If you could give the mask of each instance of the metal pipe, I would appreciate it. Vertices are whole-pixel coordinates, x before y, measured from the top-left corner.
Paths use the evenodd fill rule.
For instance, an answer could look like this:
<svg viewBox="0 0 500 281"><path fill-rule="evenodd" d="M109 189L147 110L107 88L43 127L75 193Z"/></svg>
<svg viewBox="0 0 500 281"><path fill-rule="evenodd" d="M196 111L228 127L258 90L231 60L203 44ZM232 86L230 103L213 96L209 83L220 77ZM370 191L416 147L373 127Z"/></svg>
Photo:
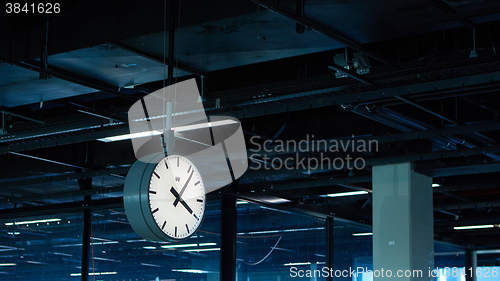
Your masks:
<svg viewBox="0 0 500 281"><path fill-rule="evenodd" d="M177 0L170 0L169 3L169 12L170 16L169 29L169 35L168 60L169 58L168 67L168 84L169 86L173 84L173 75L174 53L174 46L175 34L176 12L175 14L176 4Z"/></svg>
<svg viewBox="0 0 500 281"><path fill-rule="evenodd" d="M7 114L13 116L23 119L33 122L41 124L46 124L45 122L31 118L21 115L4 110L0 110L3 114Z"/></svg>

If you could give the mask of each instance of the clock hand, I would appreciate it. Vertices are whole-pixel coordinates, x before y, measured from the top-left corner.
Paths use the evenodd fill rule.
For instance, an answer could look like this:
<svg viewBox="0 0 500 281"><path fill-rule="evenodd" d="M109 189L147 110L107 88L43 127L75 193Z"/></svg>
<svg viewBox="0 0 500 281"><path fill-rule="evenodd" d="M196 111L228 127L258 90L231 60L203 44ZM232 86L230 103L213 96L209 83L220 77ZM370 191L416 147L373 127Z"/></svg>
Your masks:
<svg viewBox="0 0 500 281"><path fill-rule="evenodd" d="M191 171L191 173L184 185L179 194L179 198L178 198L174 201L173 205L176 207L187 186L191 179L193 174L193 171Z"/></svg>
<svg viewBox="0 0 500 281"><path fill-rule="evenodd" d="M170 192L176 197L176 201L180 202L186 209L191 215L193 212L192 210L182 198L181 199L179 192L178 194L174 188L175 187L171 187Z"/></svg>

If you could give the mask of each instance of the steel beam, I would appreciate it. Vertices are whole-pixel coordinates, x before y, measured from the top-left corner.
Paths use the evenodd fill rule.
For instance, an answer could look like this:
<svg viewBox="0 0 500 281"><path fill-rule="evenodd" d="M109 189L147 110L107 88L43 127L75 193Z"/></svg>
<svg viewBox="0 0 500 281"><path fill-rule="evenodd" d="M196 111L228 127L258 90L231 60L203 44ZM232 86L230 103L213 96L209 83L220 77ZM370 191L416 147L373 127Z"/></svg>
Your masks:
<svg viewBox="0 0 500 281"><path fill-rule="evenodd" d="M486 16L500 13L500 5L495 7L490 7L481 9L477 9L468 11L458 12L451 14L444 15L436 20L430 21L427 19L412 23L411 25L406 25L400 27L402 28L410 28L422 26L426 25L439 24L443 24L444 22L457 21L484 16Z"/></svg>
<svg viewBox="0 0 500 281"><path fill-rule="evenodd" d="M57 214L63 213L67 213L82 212L85 208L89 208L92 210L100 210L114 208L119 208L123 207L123 197L115 197L117 198L112 198L96 200L92 200L91 202L80 201L65 203L56 204L52 204L44 206L26 207L17 208L13 209L4 209L0 210L0 218L4 219L11 218L18 218L34 216Z"/></svg>
<svg viewBox="0 0 500 281"><path fill-rule="evenodd" d="M492 163L490 164L466 165L455 167L448 167L432 169L419 170L419 174L420 173L433 177L446 177L460 175L465 175L480 174L489 173L500 172L500 163Z"/></svg>
<svg viewBox="0 0 500 281"><path fill-rule="evenodd" d="M0 204L13 204L29 202L35 201L46 200L60 199L67 198L72 198L84 196L88 196L100 194L105 194L115 192L123 192L123 186L118 186L120 187L116 187L104 189L95 189L87 190L71 191L61 192L53 194L41 195L25 196L19 197L11 197L4 199L0 199Z"/></svg>
<svg viewBox="0 0 500 281"><path fill-rule="evenodd" d="M76 180L100 176L104 176L116 174L124 174L128 173L129 167L121 167L117 168L113 168L98 170L90 171L79 173L64 174L49 176L45 176L40 178L32 179L26 179L22 178L13 180L10 180L6 182L1 182L0 181L1 185L0 189L5 189L32 185L50 183L54 182L72 180Z"/></svg>
<svg viewBox="0 0 500 281"><path fill-rule="evenodd" d="M347 69L341 66L334 63L331 64L333 65L328 66L329 68L337 71L342 73L355 80L365 84L368 85L372 86L379 89L383 87L382 86L374 81L368 78L362 76L353 71Z"/></svg>
<svg viewBox="0 0 500 281"><path fill-rule="evenodd" d="M45 122L43 121L38 120L24 116L19 114L13 113L12 112L0 109L0 112L5 114L17 117L23 119L40 124L45 124Z"/></svg>
<svg viewBox="0 0 500 281"><path fill-rule="evenodd" d="M387 59L363 47L357 42L350 38L331 29L330 28L305 17L299 17L293 12L283 7L280 7L271 2L260 0L250 0L253 2L273 12L277 13L290 19L308 28L326 36L342 44L355 50L363 53L383 63L394 67L398 69L403 69L402 66Z"/></svg>
<svg viewBox="0 0 500 281"><path fill-rule="evenodd" d="M111 85L105 84L104 82L95 80L75 73L71 73L67 71L63 71L54 66L48 65L49 70L45 70L28 63L23 62L19 62L6 59L1 59L6 63L34 71L47 76L51 76L77 84L111 94L134 102L139 99L131 96L118 92L118 88Z"/></svg>
<svg viewBox="0 0 500 281"><path fill-rule="evenodd" d="M447 3L442 0L428 0L429 4L430 3L442 11L448 14L450 14L452 15L456 13L454 9L447 4ZM471 20L464 18L458 19L459 23L460 22L465 26L471 29L475 29L476 28L475 23L474 24Z"/></svg>
<svg viewBox="0 0 500 281"><path fill-rule="evenodd" d="M326 90L318 90L306 91L289 95L283 95L246 102L235 103L226 108L221 109L211 108L206 108L206 111L213 115L226 115L242 119L246 118L310 109L342 104L375 103L399 96L422 94L431 95L452 93L457 95L464 91L483 91L487 89L497 89L500 85L500 72L493 72L467 76L419 83L382 89L342 95L317 98L315 95L322 94L334 93L336 89ZM295 98L301 98L300 100L290 101ZM245 105L246 109L237 109ZM249 105L254 105L254 108L248 108ZM276 104L272 102L280 102L280 104Z"/></svg>
<svg viewBox="0 0 500 281"><path fill-rule="evenodd" d="M453 210L470 209L487 208L491 208L500 207L500 201L491 201L487 202L472 202L453 204L449 204L442 206L438 206L434 207L434 210Z"/></svg>
<svg viewBox="0 0 500 281"><path fill-rule="evenodd" d="M441 119L451 123L452 124L457 124L457 122L446 117L431 110L430 110L414 101L409 98L405 98L398 96L394 96L398 99L415 107L424 111Z"/></svg>

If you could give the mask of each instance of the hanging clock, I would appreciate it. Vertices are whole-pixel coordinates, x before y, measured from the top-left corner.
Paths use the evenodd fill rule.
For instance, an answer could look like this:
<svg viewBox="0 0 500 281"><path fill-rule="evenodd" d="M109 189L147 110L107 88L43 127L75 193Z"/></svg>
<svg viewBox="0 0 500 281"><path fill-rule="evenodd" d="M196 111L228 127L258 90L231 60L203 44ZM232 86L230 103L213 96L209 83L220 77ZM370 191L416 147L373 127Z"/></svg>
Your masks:
<svg viewBox="0 0 500 281"><path fill-rule="evenodd" d="M127 176L124 189L124 206L129 221L135 232L145 239L156 241L181 240L188 238L194 234L200 226L204 217L206 195L202 178L199 171L190 159L181 155L170 155L166 157L159 154L148 157L153 157L152 161L137 161L131 168Z"/></svg>

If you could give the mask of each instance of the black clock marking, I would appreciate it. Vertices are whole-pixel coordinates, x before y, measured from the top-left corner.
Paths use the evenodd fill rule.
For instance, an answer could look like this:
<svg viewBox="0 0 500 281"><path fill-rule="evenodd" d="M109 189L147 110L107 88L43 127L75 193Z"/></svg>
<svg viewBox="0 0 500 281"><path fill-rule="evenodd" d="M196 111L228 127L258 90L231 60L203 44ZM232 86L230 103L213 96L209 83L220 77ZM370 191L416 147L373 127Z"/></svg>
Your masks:
<svg viewBox="0 0 500 281"><path fill-rule="evenodd" d="M152 194L156 194L156 191L154 191L150 190L149 193Z"/></svg>
<svg viewBox="0 0 500 281"><path fill-rule="evenodd" d="M193 214L196 219L199 220L198 216L195 214Z"/></svg>
<svg viewBox="0 0 500 281"><path fill-rule="evenodd" d="M182 196L184 193L193 175L194 170L188 178L185 183L183 187L177 197L177 195L174 194L174 196L176 196L176 199L173 204L176 207L180 200L181 201L185 201L182 198Z"/></svg>
<svg viewBox="0 0 500 281"><path fill-rule="evenodd" d="M177 225L175 228L175 235L173 236L177 237Z"/></svg>
<svg viewBox="0 0 500 281"><path fill-rule="evenodd" d="M188 234L189 233L189 229L188 224L185 224Z"/></svg>
<svg viewBox="0 0 500 281"><path fill-rule="evenodd" d="M169 169L168 164L166 159L165 162L166 169Z"/></svg>
<svg viewBox="0 0 500 281"><path fill-rule="evenodd" d="M160 176L155 172L153 172L155 176L159 179L160 179Z"/></svg>
<svg viewBox="0 0 500 281"><path fill-rule="evenodd" d="M187 171L187 173L189 173L191 169L192 166L190 165Z"/></svg>
<svg viewBox="0 0 500 281"><path fill-rule="evenodd" d="M177 157L177 167L179 167L179 157Z"/></svg>
<svg viewBox="0 0 500 281"><path fill-rule="evenodd" d="M200 184L200 181L198 181L193 185L197 186L196 185Z"/></svg>
<svg viewBox="0 0 500 281"><path fill-rule="evenodd" d="M165 220L164 222L161 228L163 229L161 230L163 230L167 222Z"/></svg>
<svg viewBox="0 0 500 281"><path fill-rule="evenodd" d="M159 211L159 208L156 208L156 209L152 211L152 214L157 213L155 212Z"/></svg>
<svg viewBox="0 0 500 281"><path fill-rule="evenodd" d="M204 201L201 199L197 199L197 203L198 202L202 203Z"/></svg>

